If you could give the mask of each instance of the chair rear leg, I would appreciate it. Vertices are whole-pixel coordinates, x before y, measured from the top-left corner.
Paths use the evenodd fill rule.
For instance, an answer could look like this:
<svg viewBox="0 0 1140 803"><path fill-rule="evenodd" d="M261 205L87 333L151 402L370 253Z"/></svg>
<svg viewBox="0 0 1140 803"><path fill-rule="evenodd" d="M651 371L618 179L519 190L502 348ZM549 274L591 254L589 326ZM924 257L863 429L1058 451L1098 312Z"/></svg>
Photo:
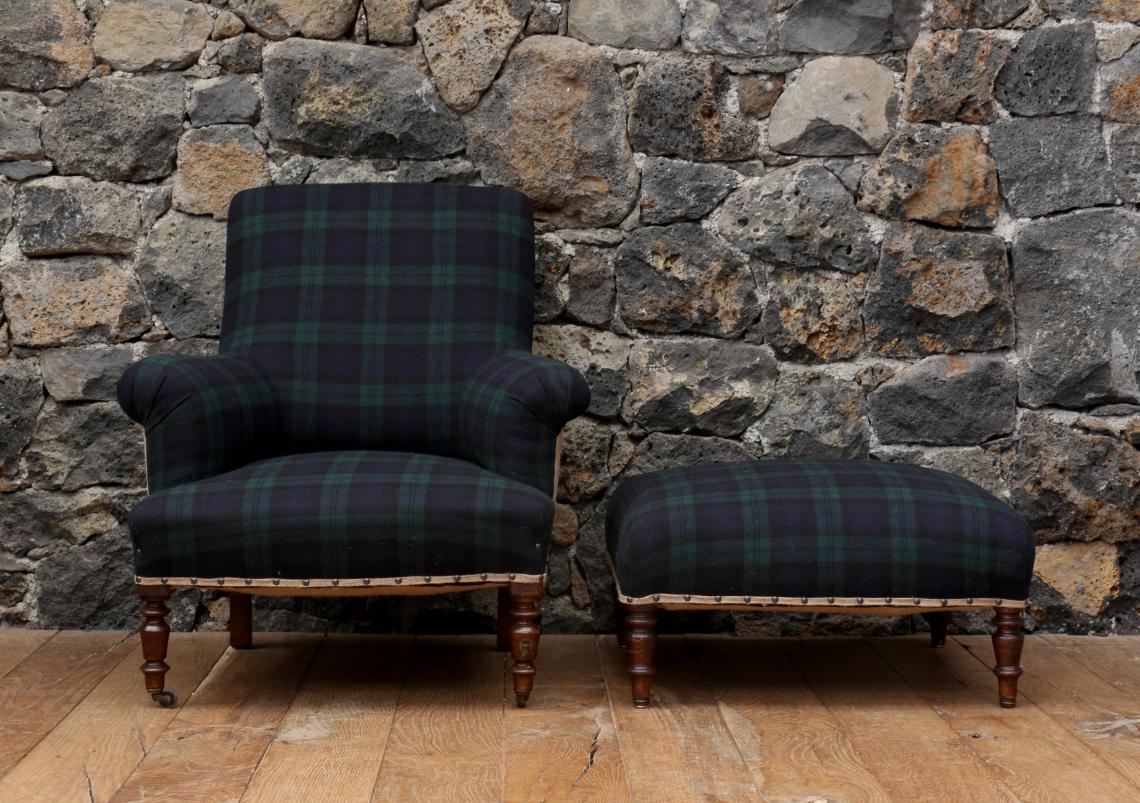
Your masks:
<svg viewBox="0 0 1140 803"><path fill-rule="evenodd" d="M517 707L525 707L534 685L535 668L534 663L538 650L540 634L538 602L542 592L542 585L538 583L511 583L509 591L511 618L510 643L514 665L512 669L513 682Z"/></svg>
<svg viewBox="0 0 1140 803"><path fill-rule="evenodd" d="M170 629L166 620L169 610L165 604L171 593L171 589L167 587L139 587L139 593L143 601L142 611L143 623L140 629L140 638L144 659L141 669L144 675L146 690L159 705L166 708L173 707L178 700L173 692L164 689L165 677L169 667L165 660L167 653Z"/></svg>
<svg viewBox="0 0 1140 803"><path fill-rule="evenodd" d="M949 615L942 612L922 613L922 616L930 628L931 647L935 648L940 648L945 646L947 638L947 627L949 619Z"/></svg>
<svg viewBox="0 0 1140 803"><path fill-rule="evenodd" d="M996 607L993 623L997 629L992 637L996 660L996 665L993 670L998 679L999 689L999 702L1002 707L1011 708L1016 705L1018 679L1023 673L1020 662L1024 639L1021 629L1022 623L1022 608Z"/></svg>
<svg viewBox="0 0 1140 803"><path fill-rule="evenodd" d="M230 646L236 649L248 649L252 647L252 596L248 594L229 593L229 606L230 610L229 619Z"/></svg>
<svg viewBox="0 0 1140 803"><path fill-rule="evenodd" d="M496 649L505 652L511 650L511 632L512 628L511 595L509 586L502 586L498 590L497 633L497 640Z"/></svg>
<svg viewBox="0 0 1140 803"><path fill-rule="evenodd" d="M652 683L656 673L655 664L655 656L657 637L656 627L657 621L656 607L652 605L631 605L626 607L628 614L626 632L626 646L632 690L633 703L636 708L645 708L649 706Z"/></svg>

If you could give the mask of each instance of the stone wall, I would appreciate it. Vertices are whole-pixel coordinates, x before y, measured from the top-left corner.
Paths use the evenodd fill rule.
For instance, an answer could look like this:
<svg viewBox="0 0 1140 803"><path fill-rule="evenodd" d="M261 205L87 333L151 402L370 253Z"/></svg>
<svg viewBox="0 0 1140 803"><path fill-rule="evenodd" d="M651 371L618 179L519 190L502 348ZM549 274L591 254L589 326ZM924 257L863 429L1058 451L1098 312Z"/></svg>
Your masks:
<svg viewBox="0 0 1140 803"><path fill-rule="evenodd" d="M536 349L580 367L594 388L590 412L568 429L545 622L551 631L609 628L613 609L601 527L607 491L622 477L671 464L755 456L840 455L917 463L962 474L1010 501L1034 524L1040 540L1032 609L1034 627L1140 632L1140 2L1129 0L573 0L569 3L518 0L165 0L8 0L0 17L0 433L0 621L33 626L120 626L135 620L125 513L143 492L141 436L113 403L114 381L130 361L160 352L209 353L217 347L227 201L236 190L258 184L353 181L446 181L511 185L533 198L539 215ZM445 600L266 601L258 615L261 627L487 629L494 602L485 594ZM910 619L694 616L688 626L753 632L908 630ZM228 616L224 597L180 593L177 625L218 627Z"/></svg>

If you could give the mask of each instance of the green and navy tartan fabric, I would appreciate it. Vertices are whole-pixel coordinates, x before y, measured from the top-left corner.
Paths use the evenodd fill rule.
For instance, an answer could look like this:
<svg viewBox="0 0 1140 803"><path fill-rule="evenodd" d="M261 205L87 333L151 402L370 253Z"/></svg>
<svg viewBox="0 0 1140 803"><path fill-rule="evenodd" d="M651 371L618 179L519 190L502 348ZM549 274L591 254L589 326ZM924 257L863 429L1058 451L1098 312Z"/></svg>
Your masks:
<svg viewBox="0 0 1140 803"><path fill-rule="evenodd" d="M589 402L589 390L582 376L562 363L521 350L508 350L496 355L465 383L457 430L461 455L486 469L553 494L553 479L557 436L564 424L584 412Z"/></svg>
<svg viewBox="0 0 1140 803"><path fill-rule="evenodd" d="M301 454L259 461L230 472L148 496L135 506L128 521L134 538L136 571L147 577L172 576L278 578L377 578L509 572L543 574L551 534L554 504L550 495L455 458L385 451L338 451Z"/></svg>
<svg viewBox="0 0 1140 803"><path fill-rule="evenodd" d="M237 354L208 357L157 355L131 365L117 383L118 401L127 414L146 429L148 485L152 492L210 477L269 455L278 438L277 412L269 377L253 363Z"/></svg>
<svg viewBox="0 0 1140 803"><path fill-rule="evenodd" d="M638 476L623 482L610 500L606 520L607 542L622 593L637 597L661 594L772 596L792 597L997 598L1020 601L1027 598L1034 557L1032 529L1009 506L965 479L943 472L909 465L860 460L769 460L681 467Z"/></svg>

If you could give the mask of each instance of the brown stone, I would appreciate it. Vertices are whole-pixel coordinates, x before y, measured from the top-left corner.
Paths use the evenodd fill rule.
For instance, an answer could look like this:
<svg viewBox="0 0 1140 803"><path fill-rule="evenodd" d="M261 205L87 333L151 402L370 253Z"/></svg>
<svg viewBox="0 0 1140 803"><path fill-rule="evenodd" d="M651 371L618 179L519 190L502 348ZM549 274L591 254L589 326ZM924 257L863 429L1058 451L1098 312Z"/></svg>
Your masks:
<svg viewBox="0 0 1140 803"><path fill-rule="evenodd" d="M146 2L116 2L111 4L101 17L95 30L94 51L96 58L115 69L133 72L151 70L179 70L195 62L202 51L211 33L213 22L203 4L179 0L146 0Z"/></svg>
<svg viewBox="0 0 1140 803"><path fill-rule="evenodd" d="M454 0L440 9L430 12L415 25L437 87L444 102L461 111L467 111L475 107L481 95L495 78L511 46L522 30L530 3L525 0Z"/></svg>
<svg viewBox="0 0 1140 803"><path fill-rule="evenodd" d="M304 38L327 39L336 39L346 34L355 22L359 0L234 0L230 6L253 30L270 39L282 39L298 34Z"/></svg>
<svg viewBox="0 0 1140 803"><path fill-rule="evenodd" d="M996 164L977 130L969 128L947 129L923 125L910 127L897 134L888 144L879 158L863 177L859 190L859 208L890 218L926 221L952 227L992 227L997 221L999 198Z"/></svg>
<svg viewBox="0 0 1140 803"><path fill-rule="evenodd" d="M107 257L87 256L46 259L30 259L14 255L0 273L4 291L4 309L10 326L13 343L20 346L43 347L99 342L121 342L136 337L149 327L149 314L142 291L133 272L118 261Z"/></svg>
<svg viewBox="0 0 1140 803"><path fill-rule="evenodd" d="M1037 578L1059 592L1075 611L1091 616L1099 615L1120 591L1120 571L1118 563L1118 548L1110 544L1092 542L1088 543L1056 543L1037 546L1033 573Z"/></svg>
<svg viewBox="0 0 1140 803"><path fill-rule="evenodd" d="M932 25L934 29L951 28L995 28L1006 24L1023 12L1029 6L1029 0L934 0Z"/></svg>
<svg viewBox="0 0 1140 803"><path fill-rule="evenodd" d="M178 142L178 170L176 174L173 193L173 207L179 210L195 214L211 214L217 219L227 219L230 200L240 190L271 183L266 154L250 127L238 125L218 125L188 131Z"/></svg>
<svg viewBox="0 0 1140 803"><path fill-rule="evenodd" d="M1101 67L1101 115L1108 119L1128 123L1140 123L1140 45L1135 45L1119 59Z"/></svg>
<svg viewBox="0 0 1140 803"><path fill-rule="evenodd" d="M763 314L761 326L764 341L771 346L779 358L816 362L828 362L850 359L858 354L862 339L862 324L858 302L862 294L863 276L853 277L827 273L776 269L769 280L769 299Z"/></svg>
<svg viewBox="0 0 1140 803"><path fill-rule="evenodd" d="M555 508L555 514L553 528L553 542L558 545L566 546L572 544L576 540L578 532L578 516L570 505L558 503Z"/></svg>
<svg viewBox="0 0 1140 803"><path fill-rule="evenodd" d="M608 460L612 433L608 425L585 418L576 418L563 429L558 499L564 502L578 502L601 495L609 485Z"/></svg>
<svg viewBox="0 0 1140 803"><path fill-rule="evenodd" d="M994 84L999 71L1009 56L1012 45L992 34L973 30L944 30L920 35L909 55L904 96L904 117L912 122L949 122L986 123L997 118L997 108L994 98Z"/></svg>
<svg viewBox="0 0 1140 803"><path fill-rule="evenodd" d="M738 88L738 100L741 113L757 118L762 118L768 116L784 88L784 75L753 74L740 77Z"/></svg>
<svg viewBox="0 0 1140 803"><path fill-rule="evenodd" d="M59 87L75 86L86 78L93 64L89 24L72 0L4 0L0 21L0 85L38 91Z"/></svg>
<svg viewBox="0 0 1140 803"><path fill-rule="evenodd" d="M380 42L390 44L411 44L415 39L414 25L418 4L417 0L362 0L367 20L367 41L372 42Z"/></svg>

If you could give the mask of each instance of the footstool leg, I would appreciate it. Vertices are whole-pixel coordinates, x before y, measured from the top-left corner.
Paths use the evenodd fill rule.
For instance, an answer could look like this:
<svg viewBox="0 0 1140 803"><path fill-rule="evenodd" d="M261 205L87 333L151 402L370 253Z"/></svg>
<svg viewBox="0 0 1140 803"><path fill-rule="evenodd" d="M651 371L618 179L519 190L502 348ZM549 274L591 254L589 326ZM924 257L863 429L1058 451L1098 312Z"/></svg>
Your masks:
<svg viewBox="0 0 1140 803"><path fill-rule="evenodd" d="M940 612L922 613L922 615L930 627L931 645L934 648L940 648L945 646L947 638L947 627L949 619L948 614Z"/></svg>
<svg viewBox="0 0 1140 803"><path fill-rule="evenodd" d="M657 637L656 628L657 618L655 605L632 605L627 607L628 614L626 642L633 701L635 708L645 708L649 706L652 682L656 672L654 663Z"/></svg>
<svg viewBox="0 0 1140 803"><path fill-rule="evenodd" d="M512 583L509 588L511 617L511 627L510 636L512 657L514 661L512 672L517 707L525 707L534 685L535 667L534 663L538 649L540 635L538 602L542 592L542 585L538 583Z"/></svg>
<svg viewBox="0 0 1140 803"><path fill-rule="evenodd" d="M1018 678L1023 674L1020 662L1024 639L1021 631L1022 619L1022 608L996 607L993 622L997 630L992 637L996 660L996 665L993 670L998 679L999 689L999 700L1002 707L1013 708L1016 704Z"/></svg>

